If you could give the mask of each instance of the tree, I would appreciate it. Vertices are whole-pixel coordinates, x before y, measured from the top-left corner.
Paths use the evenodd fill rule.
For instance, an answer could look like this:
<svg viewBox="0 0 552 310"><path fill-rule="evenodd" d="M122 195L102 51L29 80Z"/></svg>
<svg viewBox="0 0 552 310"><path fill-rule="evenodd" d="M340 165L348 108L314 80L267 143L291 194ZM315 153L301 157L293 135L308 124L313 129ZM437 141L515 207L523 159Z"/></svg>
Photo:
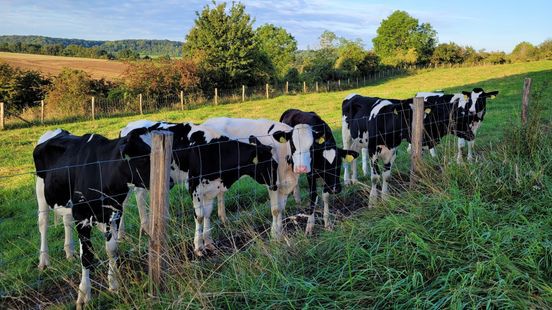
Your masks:
<svg viewBox="0 0 552 310"><path fill-rule="evenodd" d="M516 45L511 54L510 55L510 59L514 62L523 62L527 61L536 60L538 57L538 50L535 46L528 42L524 41Z"/></svg>
<svg viewBox="0 0 552 310"><path fill-rule="evenodd" d="M339 45L337 49L338 58L336 60L334 68L341 70L342 75L352 75L359 74L359 67L365 57L366 53L363 48L362 40L353 41L341 38Z"/></svg>
<svg viewBox="0 0 552 310"><path fill-rule="evenodd" d="M552 39L547 39L549 40L546 40L538 46L538 50L539 58L542 59L552 60Z"/></svg>
<svg viewBox="0 0 552 310"><path fill-rule="evenodd" d="M418 20L412 17L406 12L397 10L390 15L387 19L384 19L377 30L377 36L372 40L374 45L374 51L382 60L383 64L396 65L418 63L427 63L432 55L436 42L436 32L429 23L419 24Z"/></svg>
<svg viewBox="0 0 552 310"><path fill-rule="evenodd" d="M14 110L20 112L25 108L37 105L37 101L43 99L44 95L45 89L50 82L47 78L43 77L38 71L25 71L11 67L10 65L2 63L0 66L0 101L8 103L10 110Z"/></svg>
<svg viewBox="0 0 552 310"><path fill-rule="evenodd" d="M281 81L291 68L295 60L295 54L297 50L297 40L282 27L277 27L271 24L265 24L255 30L255 38L262 52L266 54L268 58L271 62L275 70L276 75Z"/></svg>
<svg viewBox="0 0 552 310"><path fill-rule="evenodd" d="M443 43L438 45L435 49L431 58L431 63L436 64L459 64L464 62L465 53L463 48L455 43L452 42L448 43Z"/></svg>
<svg viewBox="0 0 552 310"><path fill-rule="evenodd" d="M233 3L227 15L226 10L226 4L222 3L212 8L205 6L202 12L196 12L195 24L186 37L183 49L183 56L198 60L201 73L201 83L204 89L216 87L233 87L243 84L253 84L257 82L258 64L260 57L260 51L256 42L252 26L253 21L245 11L245 5Z"/></svg>
<svg viewBox="0 0 552 310"><path fill-rule="evenodd" d="M48 108L49 113L65 115L83 115L88 112L90 96L93 95L92 80L89 74L81 70L76 70L68 68L63 68L61 72L54 78L46 94L47 110Z"/></svg>
<svg viewBox="0 0 552 310"><path fill-rule="evenodd" d="M363 59L359 65L358 64L359 69L362 73L363 74L371 74L377 71L380 65L380 60L378 56L373 51L370 51L366 52Z"/></svg>

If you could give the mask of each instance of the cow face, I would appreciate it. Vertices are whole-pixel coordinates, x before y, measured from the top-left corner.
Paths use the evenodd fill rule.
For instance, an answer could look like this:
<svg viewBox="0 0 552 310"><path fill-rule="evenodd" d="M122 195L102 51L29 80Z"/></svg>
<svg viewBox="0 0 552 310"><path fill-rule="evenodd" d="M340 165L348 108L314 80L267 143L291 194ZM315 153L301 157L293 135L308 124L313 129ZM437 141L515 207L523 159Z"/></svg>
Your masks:
<svg viewBox="0 0 552 310"><path fill-rule="evenodd" d="M147 128L140 128L131 131L128 135L122 138L123 142L120 146L120 152L123 158L127 159L130 170L131 183L138 187L149 188L150 172L151 136Z"/></svg>
<svg viewBox="0 0 552 310"><path fill-rule="evenodd" d="M313 132L311 126L304 124L299 124L294 126L292 131L287 132L281 131L277 131L273 134L273 138L281 143L290 143L291 153L291 163L293 167L293 171L296 173L309 173L311 170L311 157L310 150L314 142Z"/></svg>
<svg viewBox="0 0 552 310"><path fill-rule="evenodd" d="M271 191L277 190L277 177L278 163L274 159L272 153L272 147L264 145L254 136L250 136L249 141L253 148L250 149L249 159L248 163L252 163L253 173L250 175L258 182L267 185Z"/></svg>
<svg viewBox="0 0 552 310"><path fill-rule="evenodd" d="M319 150L314 150L314 165L315 169L324 182L324 193L331 193L335 194L340 193L342 188L340 179L341 173L341 168L343 161L350 162L359 156L358 152L342 149L337 147L333 144Z"/></svg>
<svg viewBox="0 0 552 310"><path fill-rule="evenodd" d="M479 120L482 120L486 110L486 99L489 98L493 99L499 93L498 91L486 92L481 88L474 88L471 92L463 91L462 94L467 98L468 102L468 106L466 107L468 110L470 115L475 117Z"/></svg>

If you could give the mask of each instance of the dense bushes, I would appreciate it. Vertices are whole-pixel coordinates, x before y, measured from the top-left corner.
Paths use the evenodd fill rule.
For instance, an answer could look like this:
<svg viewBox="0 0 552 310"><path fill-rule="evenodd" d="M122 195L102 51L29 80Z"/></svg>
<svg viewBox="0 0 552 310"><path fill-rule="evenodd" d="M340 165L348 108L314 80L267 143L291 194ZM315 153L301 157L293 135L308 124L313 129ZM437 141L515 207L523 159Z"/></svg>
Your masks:
<svg viewBox="0 0 552 310"><path fill-rule="evenodd" d="M0 101L7 103L11 112L19 112L27 108L39 104L36 102L43 98L46 88L50 84L50 79L46 78L36 71L26 71L11 67L10 65L4 63L0 63Z"/></svg>

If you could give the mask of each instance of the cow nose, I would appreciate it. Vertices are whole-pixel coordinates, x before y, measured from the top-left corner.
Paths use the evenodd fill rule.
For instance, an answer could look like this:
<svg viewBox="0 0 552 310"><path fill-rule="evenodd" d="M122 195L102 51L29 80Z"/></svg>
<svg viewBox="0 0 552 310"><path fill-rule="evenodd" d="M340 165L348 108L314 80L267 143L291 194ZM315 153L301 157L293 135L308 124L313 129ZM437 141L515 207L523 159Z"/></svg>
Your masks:
<svg viewBox="0 0 552 310"><path fill-rule="evenodd" d="M305 173L309 172L307 166L303 165L297 165L299 166L295 166L295 173Z"/></svg>

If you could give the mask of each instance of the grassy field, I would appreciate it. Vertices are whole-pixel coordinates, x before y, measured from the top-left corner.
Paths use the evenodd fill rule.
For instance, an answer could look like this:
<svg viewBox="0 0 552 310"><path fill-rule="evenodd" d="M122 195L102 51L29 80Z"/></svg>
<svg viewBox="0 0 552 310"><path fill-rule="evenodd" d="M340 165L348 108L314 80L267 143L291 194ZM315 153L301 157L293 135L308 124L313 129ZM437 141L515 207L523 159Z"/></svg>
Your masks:
<svg viewBox="0 0 552 310"><path fill-rule="evenodd" d="M438 147L439 159L429 162L427 181L417 191L402 191L399 186L401 173L407 172L408 158L402 149L394 172L395 197L374 209L355 209L363 204L365 184L359 184L333 199L340 222L334 232L321 232L313 238L305 238L289 224L290 229L284 243L267 242L264 230L270 220L264 189L245 179L230 191L228 204L232 222L228 227L214 225L214 235L221 252L205 259L195 259L189 255L193 230L190 202L184 189L179 187L171 193L170 259L168 289L156 302L146 295L148 286L141 259L146 255L145 240L139 236L136 209L129 209L128 229L130 242L122 242L123 289L117 295L105 292L105 265L100 266L94 276L94 306L102 308L123 307L252 307L256 308L321 307L401 307L405 308L486 307L542 308L552 306L552 221L550 205L552 198L552 154L550 129L552 88L545 85L552 80L552 61L481 67L428 70L404 77L390 79L352 91L364 95L402 98L411 97L418 91L441 89L449 91L469 90L475 86L501 91L499 96L488 103L488 112L476 145L478 162L468 165L454 165L455 140L447 139ZM0 135L0 177L0 189L0 242L2 248L0 260L0 305L21 306L24 302L47 305L71 303L74 299L80 270L78 261L66 261L63 257L62 227L49 229L51 268L42 273L37 270L38 234L33 181L32 148L43 131L59 126L51 125L9 130ZM180 111L66 124L60 126L76 134L93 132L116 137L120 128L130 121L141 118L176 121L201 121L212 116L226 116L276 119L289 107L317 111L339 135L341 100L351 91L341 92L278 97L274 99ZM519 111L523 77L533 77L534 92L542 96L533 101L541 107L528 130L519 129ZM98 233L95 246L101 259L106 257ZM291 203L286 215L294 214L300 207ZM248 244L242 251L234 250Z"/></svg>
<svg viewBox="0 0 552 310"><path fill-rule="evenodd" d="M56 56L28 54L0 52L0 62L5 62L13 66L28 70L36 70L48 75L57 75L65 67L82 70L86 72L96 79L104 78L108 80L114 80L120 78L122 74L128 66L123 62L111 60Z"/></svg>

